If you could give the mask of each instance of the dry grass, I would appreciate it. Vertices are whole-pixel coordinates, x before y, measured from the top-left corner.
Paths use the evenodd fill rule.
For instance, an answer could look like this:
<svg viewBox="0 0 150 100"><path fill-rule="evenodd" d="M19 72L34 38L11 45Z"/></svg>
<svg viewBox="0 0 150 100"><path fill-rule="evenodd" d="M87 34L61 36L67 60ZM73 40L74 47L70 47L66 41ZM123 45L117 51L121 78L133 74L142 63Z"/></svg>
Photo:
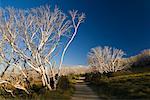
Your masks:
<svg viewBox="0 0 150 100"><path fill-rule="evenodd" d="M98 84L96 85L92 85L93 90L97 92L100 97L106 99L141 99L139 100L144 99L149 99L150 97L150 72L146 72L145 74L144 72L142 73L133 74L127 75L123 75L111 77L107 78L108 77L102 78L100 78L96 83L92 82L95 84Z"/></svg>

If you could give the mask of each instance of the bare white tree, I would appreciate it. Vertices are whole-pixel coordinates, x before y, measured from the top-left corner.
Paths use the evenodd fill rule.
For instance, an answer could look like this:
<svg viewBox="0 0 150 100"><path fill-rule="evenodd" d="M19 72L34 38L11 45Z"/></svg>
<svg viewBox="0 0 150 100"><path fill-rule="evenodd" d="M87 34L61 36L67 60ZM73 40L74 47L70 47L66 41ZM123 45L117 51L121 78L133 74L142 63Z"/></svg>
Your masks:
<svg viewBox="0 0 150 100"><path fill-rule="evenodd" d="M31 67L33 69L41 75L42 82L44 86L46 86L49 90L56 89L56 85L58 80L54 77L61 75L59 73L60 73L65 53L66 53L67 49L73 40L77 33L78 29L80 25L84 20L85 16L84 14L78 14L77 11L70 11L70 17L69 17L59 9L57 7L53 10L51 10L49 6L41 6L41 7L23 10L24 9L18 9L10 8L0 9L0 33L4 43L8 43L10 45L9 49L13 52L15 56L13 56L14 59L18 59L16 62L12 61L21 71L25 78L26 74L24 73L21 65L24 64L27 66ZM58 70L58 73L55 73L56 68L57 67L53 65L54 58L60 50L60 47L64 47L61 58ZM49 85L51 84L50 78L51 79L53 79L54 85L54 86ZM63 39L65 39L65 38L69 39L66 44ZM6 69L4 72L8 69L6 66ZM8 65L12 65L12 62L11 64Z"/></svg>
<svg viewBox="0 0 150 100"><path fill-rule="evenodd" d="M3 38L2 34L1 34L0 35L0 61L1 71L0 80L0 84L5 91L11 93L12 96L14 96L13 92L15 87L16 90L16 88L22 90L24 90L28 95L29 93L27 89L25 88L28 88L23 85L27 83L25 82L28 82L27 76L20 65L19 64L18 62L22 61L15 55L15 51L14 53L13 50L8 42ZM13 87L9 89L6 87L11 87L9 86ZM15 70L14 69L15 67ZM15 75L14 73L15 72ZM1 33L1 31L0 32Z"/></svg>
<svg viewBox="0 0 150 100"><path fill-rule="evenodd" d="M88 61L89 65L97 71L101 73L106 72L106 73L111 72L115 72L119 70L122 70L124 67L122 62L123 60L123 58L122 58L125 54L122 50L105 46L104 48L100 47L92 48L88 55Z"/></svg>

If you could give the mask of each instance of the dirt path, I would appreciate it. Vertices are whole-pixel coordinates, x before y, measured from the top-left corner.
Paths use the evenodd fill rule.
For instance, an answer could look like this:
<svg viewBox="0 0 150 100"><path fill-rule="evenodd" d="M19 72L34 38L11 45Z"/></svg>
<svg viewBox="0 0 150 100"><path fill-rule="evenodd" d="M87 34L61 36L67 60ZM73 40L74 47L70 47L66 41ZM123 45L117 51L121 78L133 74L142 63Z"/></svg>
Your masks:
<svg viewBox="0 0 150 100"><path fill-rule="evenodd" d="M77 84L75 84L76 91L75 92L71 100L100 100L98 96L94 93L90 87L89 88L86 82L85 84L85 82L81 80L77 80Z"/></svg>

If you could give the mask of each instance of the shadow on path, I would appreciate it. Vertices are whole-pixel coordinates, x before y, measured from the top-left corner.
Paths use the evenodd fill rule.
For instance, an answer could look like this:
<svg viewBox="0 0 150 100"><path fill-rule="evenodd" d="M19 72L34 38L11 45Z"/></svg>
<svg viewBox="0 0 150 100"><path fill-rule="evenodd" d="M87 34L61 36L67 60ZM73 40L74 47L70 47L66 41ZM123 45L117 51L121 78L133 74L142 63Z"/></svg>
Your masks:
<svg viewBox="0 0 150 100"><path fill-rule="evenodd" d="M93 92L91 88L87 85L89 83L87 83L82 80L77 80L77 83L75 85L76 90L74 94L75 95L73 95L71 100L100 100L100 98L96 95L97 94Z"/></svg>

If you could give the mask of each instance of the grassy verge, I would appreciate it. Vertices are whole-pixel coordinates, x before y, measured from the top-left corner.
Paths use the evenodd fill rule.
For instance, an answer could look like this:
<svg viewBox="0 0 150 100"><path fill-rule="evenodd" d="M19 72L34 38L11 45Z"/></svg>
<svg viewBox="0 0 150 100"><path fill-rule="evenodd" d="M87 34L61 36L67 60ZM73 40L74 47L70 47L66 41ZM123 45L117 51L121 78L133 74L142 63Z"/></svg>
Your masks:
<svg viewBox="0 0 150 100"><path fill-rule="evenodd" d="M60 80L57 87L57 90L53 91L50 91L43 87L42 88L42 84L38 83L39 84L34 84L32 85L30 90L30 94L28 96L25 92L24 94L24 91L16 90L14 92L15 97L11 97L13 96L11 94L6 92L2 89L0 89L1 90L0 93L0 100L70 100L72 95L73 94L75 89L74 88L73 84L70 81L68 77L64 76L60 79Z"/></svg>
<svg viewBox="0 0 150 100"><path fill-rule="evenodd" d="M126 75L116 76L108 78L102 78L100 79L96 82L92 82L93 84L89 86L101 97L99 98L108 99L145 99L143 100L148 99L150 99L150 73L146 72L148 73L141 73Z"/></svg>

